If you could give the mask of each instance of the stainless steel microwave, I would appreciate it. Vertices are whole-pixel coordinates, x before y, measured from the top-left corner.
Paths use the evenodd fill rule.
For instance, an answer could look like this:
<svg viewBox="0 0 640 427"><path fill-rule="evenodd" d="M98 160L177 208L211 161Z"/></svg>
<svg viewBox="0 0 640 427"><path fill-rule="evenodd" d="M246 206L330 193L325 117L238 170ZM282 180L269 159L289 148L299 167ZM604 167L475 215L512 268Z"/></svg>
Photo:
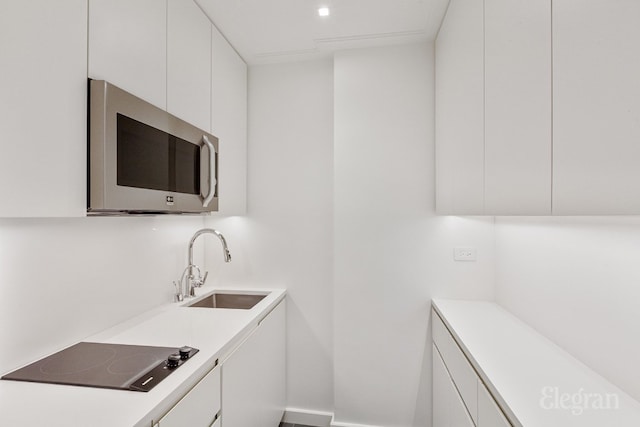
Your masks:
<svg viewBox="0 0 640 427"><path fill-rule="evenodd" d="M89 80L88 191L87 214L92 215L123 214L202 213L218 210L217 180L218 138L103 80Z"/></svg>

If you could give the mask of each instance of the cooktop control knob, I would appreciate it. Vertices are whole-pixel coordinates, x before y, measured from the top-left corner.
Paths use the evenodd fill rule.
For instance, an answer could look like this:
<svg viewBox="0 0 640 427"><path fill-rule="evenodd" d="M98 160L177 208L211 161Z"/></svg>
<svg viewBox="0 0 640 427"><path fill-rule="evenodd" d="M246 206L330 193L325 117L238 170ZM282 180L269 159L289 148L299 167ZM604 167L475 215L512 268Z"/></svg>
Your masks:
<svg viewBox="0 0 640 427"><path fill-rule="evenodd" d="M192 350L192 348L187 346L184 346L179 349L179 354L182 360L187 359L191 356L190 355Z"/></svg>
<svg viewBox="0 0 640 427"><path fill-rule="evenodd" d="M180 354L176 353L169 355L167 361L167 367L172 368L174 368L178 366L180 362L181 358Z"/></svg>

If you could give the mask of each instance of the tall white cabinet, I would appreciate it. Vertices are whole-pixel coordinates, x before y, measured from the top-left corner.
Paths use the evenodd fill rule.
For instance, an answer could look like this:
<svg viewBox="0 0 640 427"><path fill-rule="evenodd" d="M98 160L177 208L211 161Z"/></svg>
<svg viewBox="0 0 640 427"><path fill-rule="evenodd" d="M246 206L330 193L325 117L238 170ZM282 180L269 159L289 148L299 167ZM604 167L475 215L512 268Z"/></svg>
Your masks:
<svg viewBox="0 0 640 427"><path fill-rule="evenodd" d="M2 134L0 141L0 217L69 217L84 216L86 211L86 135L87 83L86 79L87 49L87 0L31 0L4 0L0 17L0 127Z"/></svg>
<svg viewBox="0 0 640 427"><path fill-rule="evenodd" d="M485 74L484 87L485 135L484 158L485 178L483 214L515 215L519 214L542 215L551 215L552 112L551 107L551 0L484 0L485 39Z"/></svg>
<svg viewBox="0 0 640 427"><path fill-rule="evenodd" d="M167 108L167 1L149 0L89 0L89 51L88 74L90 78L105 80L163 109Z"/></svg>
<svg viewBox="0 0 640 427"><path fill-rule="evenodd" d="M435 86L436 118L435 134L436 142L436 207L439 214L475 214L482 213L484 202L484 74L483 38L484 29L482 0L451 0L446 15L436 41Z"/></svg>
<svg viewBox="0 0 640 427"><path fill-rule="evenodd" d="M640 214L640 23L640 2L633 0L553 0L553 64L554 90L553 94L554 126L553 204L555 214Z"/></svg>
<svg viewBox="0 0 640 427"><path fill-rule="evenodd" d="M211 37L212 54L211 97L211 132L220 139L220 158L223 159L219 167L219 213L223 215L242 215L246 213L247 157L247 65L214 25Z"/></svg>
<svg viewBox="0 0 640 427"><path fill-rule="evenodd" d="M551 214L551 4L550 0L451 0L436 42L436 207L440 214Z"/></svg>
<svg viewBox="0 0 640 427"><path fill-rule="evenodd" d="M640 28L637 24L640 3L635 1L577 0L452 0L436 42L436 206L440 214L520 215L559 215L640 214L640 169L637 165L640 154L640 85L636 82L640 71Z"/></svg>
<svg viewBox="0 0 640 427"><path fill-rule="evenodd" d="M192 0L168 0L167 5L167 111L172 114L183 119L204 130L211 130L211 58L212 54L211 41L212 24L196 3Z"/></svg>

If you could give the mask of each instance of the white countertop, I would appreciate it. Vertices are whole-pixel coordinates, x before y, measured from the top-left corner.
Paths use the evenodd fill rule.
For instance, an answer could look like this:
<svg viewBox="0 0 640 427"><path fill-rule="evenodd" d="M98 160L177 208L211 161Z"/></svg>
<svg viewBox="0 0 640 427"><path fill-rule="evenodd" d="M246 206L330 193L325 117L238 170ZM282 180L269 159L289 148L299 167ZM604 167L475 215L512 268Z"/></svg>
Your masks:
<svg viewBox="0 0 640 427"><path fill-rule="evenodd" d="M495 303L477 301L433 300L433 306L444 322L484 383L515 426L534 427L640 427L640 403L629 396L592 370Z"/></svg>
<svg viewBox="0 0 640 427"><path fill-rule="evenodd" d="M186 345L200 349L195 356L150 391L143 392L12 381L0 381L0 426L29 427L35 426L62 427L107 427L150 426L152 418L156 420L213 367L218 359L222 360L287 294L283 289L266 289L244 290L228 290L237 293L271 293L250 310L234 310L184 307L189 301L165 305L83 340L85 341L140 345L179 347ZM204 295L218 289L205 287L198 289L198 295Z"/></svg>

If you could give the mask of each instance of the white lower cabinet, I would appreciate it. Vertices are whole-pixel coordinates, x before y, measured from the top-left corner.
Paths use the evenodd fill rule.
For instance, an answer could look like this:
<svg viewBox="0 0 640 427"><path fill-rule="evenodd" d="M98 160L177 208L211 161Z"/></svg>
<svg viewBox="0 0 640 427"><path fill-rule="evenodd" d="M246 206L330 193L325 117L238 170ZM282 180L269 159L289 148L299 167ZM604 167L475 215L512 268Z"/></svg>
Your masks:
<svg viewBox="0 0 640 427"><path fill-rule="evenodd" d="M221 406L221 368L217 366L211 371L164 416L159 421L155 426L158 427L208 427L220 425L219 415Z"/></svg>
<svg viewBox="0 0 640 427"><path fill-rule="evenodd" d="M286 363L285 358L286 342L286 306L283 300L269 314L265 316L248 336L237 346L156 423L152 427L278 427L284 413L286 401Z"/></svg>
<svg viewBox="0 0 640 427"><path fill-rule="evenodd" d="M251 334L222 364L222 427L278 427L284 412L286 395L285 394L285 344L286 335L285 330L286 308L284 300L271 313L265 317Z"/></svg>
<svg viewBox="0 0 640 427"><path fill-rule="evenodd" d="M474 424L459 394L435 345L433 347L433 427L473 427Z"/></svg>
<svg viewBox="0 0 640 427"><path fill-rule="evenodd" d="M453 381L458 392L462 398L465 405L474 423L477 422L477 384L478 378L475 372L447 329L438 316L433 314L432 329L433 341L445 363L447 370Z"/></svg>
<svg viewBox="0 0 640 427"><path fill-rule="evenodd" d="M503 414L501 410L483 383L479 379L478 384L478 427L510 427L511 425Z"/></svg>
<svg viewBox="0 0 640 427"><path fill-rule="evenodd" d="M454 339L448 329L436 313L432 311L433 361L433 386L432 411L433 427L507 427L511 425L463 352Z"/></svg>

